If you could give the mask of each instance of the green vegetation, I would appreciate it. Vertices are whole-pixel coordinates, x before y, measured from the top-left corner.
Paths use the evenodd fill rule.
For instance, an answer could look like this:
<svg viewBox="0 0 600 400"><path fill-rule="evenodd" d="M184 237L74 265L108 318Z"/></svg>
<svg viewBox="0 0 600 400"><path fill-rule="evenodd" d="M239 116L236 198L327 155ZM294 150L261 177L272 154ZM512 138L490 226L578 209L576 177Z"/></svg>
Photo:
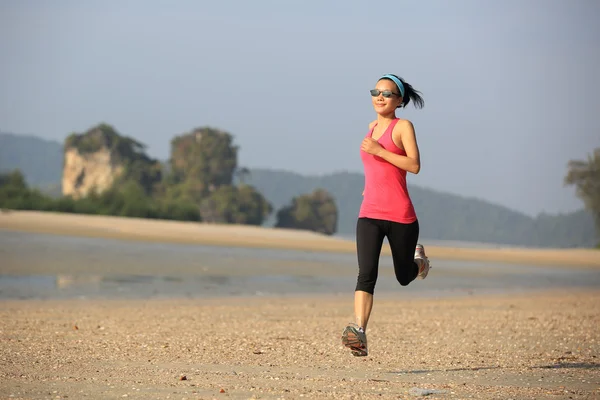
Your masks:
<svg viewBox="0 0 600 400"><path fill-rule="evenodd" d="M18 169L10 173L0 174L0 208L7 209L40 210L48 211L52 209L52 200L36 189L31 190L28 188L24 177Z"/></svg>
<svg viewBox="0 0 600 400"><path fill-rule="evenodd" d="M93 192L81 199L74 199L68 196L54 198L42 193L37 189L32 189L28 187L23 176L20 171L16 170L10 173L0 174L0 208L18 210L33 210L85 214L112 215L116 216L163 219L190 221L200 221L200 215L197 205L183 202L172 202L155 199L147 195L141 185L131 181L119 188L114 187L99 194Z"/></svg>
<svg viewBox="0 0 600 400"><path fill-rule="evenodd" d="M577 195L583 202L587 210L591 212L594 218L595 223L598 236L600 236L600 148L596 148L591 155L588 155L587 161L577 160L573 160L569 162L567 175L565 177L565 184L570 185L575 185ZM600 243L596 246L600 249Z"/></svg>
<svg viewBox="0 0 600 400"><path fill-rule="evenodd" d="M225 185L220 187L202 200L200 204L200 213L204 222L261 225L265 219L272 211L272 207L264 197L251 186L245 185L238 187L230 185Z"/></svg>
<svg viewBox="0 0 600 400"><path fill-rule="evenodd" d="M254 187L244 184L237 186L233 185L234 176L246 176L248 169L237 167L237 146L233 145L233 137L228 133L204 126L184 135L176 136L171 142L171 156L169 161L170 171L162 187L162 196L173 201L187 201L198 205L202 220L207 222L261 225L272 211L272 206Z"/></svg>
<svg viewBox="0 0 600 400"><path fill-rule="evenodd" d="M409 189L420 219L421 237L430 240L444 240L482 242L526 246L557 247L594 247L599 241L594 221L599 217L593 215L591 207L570 213L553 215L543 214L534 217L478 199L461 197L424 188L409 182ZM318 176L308 176L286 171L262 169L247 169L236 165L231 185L241 192L244 184L251 187L268 201L272 210L279 210L290 205L293 199L322 187L335 199L338 210L337 233L353 237L365 177L359 173L342 172ZM63 158L61 144L29 136L0 133L0 170L8 174L15 169L21 170L31 188L29 193L9 194L1 188L0 207L44 210L45 194L51 190L54 198L59 197ZM171 172L171 160L163 165L162 180L155 186L151 207L140 208L158 210L148 214L179 219L202 220L201 208L207 220L258 223L258 219L240 218L235 209L245 207L237 197L238 205L224 207L220 196L234 198L230 191L223 189L219 192L213 191L212 201L206 200L204 206L191 195L195 191L202 192L201 185L193 180L184 178L186 174L180 173L179 182ZM75 202L63 198L63 209L78 212L86 209L86 199ZM277 222L277 213L271 212L261 224L273 227ZM575 162L577 175L592 177ZM598 155L583 163L597 166ZM122 198L114 203L121 204L125 202L117 190L113 196ZM582 184L582 188L594 188L590 184ZM211 203L216 212L209 212ZM103 213L109 213L105 204ZM114 213L122 212L115 207ZM104 204L112 203L106 200Z"/></svg>
<svg viewBox="0 0 600 400"><path fill-rule="evenodd" d="M76 148L80 154L93 153L99 151L104 148L111 152L115 153L123 159L131 160L142 159L148 159L144 152L145 146L141 143L132 138L120 134L109 124L102 123L90 129L83 134L73 133L68 136L65 140L65 148Z"/></svg>
<svg viewBox="0 0 600 400"><path fill-rule="evenodd" d="M238 148L232 144L233 140L232 136L228 133L207 127L196 129L186 135L176 136L171 142L171 156L170 160L171 174L171 182L175 184L184 184L188 182L194 182L191 193L192 197L199 199L220 187L226 185L231 185L237 166L237 154Z"/></svg>
<svg viewBox="0 0 600 400"><path fill-rule="evenodd" d="M336 233L337 227L338 213L334 198L325 190L318 189L310 194L294 197L290 205L284 207L278 211L277 218L276 227L287 228L298 228L311 230L329 235Z"/></svg>
<svg viewBox="0 0 600 400"><path fill-rule="evenodd" d="M229 133L206 127L198 128L187 134L175 137L171 142L171 156L167 169L144 153L144 145L131 138L122 136L109 124L101 124L82 134L70 134L65 141L65 150L74 148L83 155L105 150L110 153L111 161L124 166L124 172L116 178L111 187L100 193L93 191L78 200L69 196L53 197L28 187L22 174L18 170L0 176L0 208L37 210L147 218L154 218L241 224L262 225L274 209L264 196L252 186L247 184L233 185L234 177L245 179L249 174L248 169L237 167L237 147L233 145L233 138ZM303 225L298 228L311 229Z"/></svg>

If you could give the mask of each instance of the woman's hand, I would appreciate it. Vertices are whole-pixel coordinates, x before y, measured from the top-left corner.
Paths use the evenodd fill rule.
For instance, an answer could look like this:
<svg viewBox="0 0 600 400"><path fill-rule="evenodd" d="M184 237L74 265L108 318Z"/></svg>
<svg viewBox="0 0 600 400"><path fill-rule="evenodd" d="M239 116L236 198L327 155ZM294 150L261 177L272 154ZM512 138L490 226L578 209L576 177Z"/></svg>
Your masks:
<svg viewBox="0 0 600 400"><path fill-rule="evenodd" d="M363 141L361 147L362 150L369 154L375 155L379 155L383 149L383 148L377 141L372 138L368 137L366 137Z"/></svg>

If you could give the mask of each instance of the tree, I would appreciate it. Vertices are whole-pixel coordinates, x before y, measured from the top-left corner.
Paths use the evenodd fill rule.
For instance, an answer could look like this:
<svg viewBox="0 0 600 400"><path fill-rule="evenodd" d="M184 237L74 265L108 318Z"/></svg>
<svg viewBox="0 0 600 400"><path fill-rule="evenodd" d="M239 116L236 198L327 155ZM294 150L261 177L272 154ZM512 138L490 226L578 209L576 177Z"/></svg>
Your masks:
<svg viewBox="0 0 600 400"><path fill-rule="evenodd" d="M105 123L101 123L91 128L83 134L73 133L65 139L65 148L75 147L80 154L89 153L93 153L105 148L123 159L142 159L146 161L151 161L144 152L146 146L131 137L123 136L111 125Z"/></svg>
<svg viewBox="0 0 600 400"><path fill-rule="evenodd" d="M276 227L310 230L330 235L334 234L337 230L338 213L334 198L325 189L317 189L311 193L293 198L291 204L280 209L277 214L277 218Z"/></svg>
<svg viewBox="0 0 600 400"><path fill-rule="evenodd" d="M206 222L219 223L247 224L252 225L261 225L272 211L272 206L256 189L248 185L243 185L239 187L230 185L226 185L218 188L202 201L200 205L200 212L202 220Z"/></svg>
<svg viewBox="0 0 600 400"><path fill-rule="evenodd" d="M171 143L170 172L159 190L167 200L197 204L201 220L205 222L261 225L272 211L272 205L253 187L244 183L251 173L246 167L238 168L237 161L238 147L233 144L233 137L227 132L207 127L193 129L190 133L174 137ZM236 186L235 179L241 184Z"/></svg>
<svg viewBox="0 0 600 400"><path fill-rule="evenodd" d="M23 191L27 189L26 181L21 171L19 170L13 170L13 172L0 174L0 188L6 187L10 187L15 190Z"/></svg>
<svg viewBox="0 0 600 400"><path fill-rule="evenodd" d="M175 137L171 142L171 156L170 163L172 176L170 180L177 184L181 184L185 182L194 182L187 188L192 191L191 196L199 200L222 186L232 184L234 172L237 167L237 146L233 146L233 138L229 133L207 127L194 129L191 133Z"/></svg>
<svg viewBox="0 0 600 400"><path fill-rule="evenodd" d="M600 148L596 148L592 154L588 156L587 161L577 160L571 160L568 164L568 172L565 178L565 185L575 185L577 196L584 202L585 208L589 210L594 217L597 232L600 234Z"/></svg>
<svg viewBox="0 0 600 400"><path fill-rule="evenodd" d="M21 171L17 169L9 173L0 174L0 208L28 210L50 210L52 205L52 200L44 195L38 190L28 188L26 181Z"/></svg>

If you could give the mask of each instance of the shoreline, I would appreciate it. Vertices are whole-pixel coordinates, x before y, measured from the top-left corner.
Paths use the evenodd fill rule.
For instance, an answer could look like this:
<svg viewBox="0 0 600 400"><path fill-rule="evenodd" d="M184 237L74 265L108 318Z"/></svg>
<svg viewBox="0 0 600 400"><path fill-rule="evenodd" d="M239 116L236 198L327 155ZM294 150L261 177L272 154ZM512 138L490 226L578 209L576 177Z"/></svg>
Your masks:
<svg viewBox="0 0 600 400"><path fill-rule="evenodd" d="M273 249L344 253L355 253L355 242L346 239L328 236L308 231L244 225L225 225L190 222L62 213L31 211L11 211L0 212L0 230L35 233L148 242ZM600 251L593 249L538 249L509 247L505 248L468 248L437 246L426 246L427 254L431 260L440 259L462 261L474 261L553 266L569 268L600 269ZM390 255L389 247L384 244L382 255Z"/></svg>

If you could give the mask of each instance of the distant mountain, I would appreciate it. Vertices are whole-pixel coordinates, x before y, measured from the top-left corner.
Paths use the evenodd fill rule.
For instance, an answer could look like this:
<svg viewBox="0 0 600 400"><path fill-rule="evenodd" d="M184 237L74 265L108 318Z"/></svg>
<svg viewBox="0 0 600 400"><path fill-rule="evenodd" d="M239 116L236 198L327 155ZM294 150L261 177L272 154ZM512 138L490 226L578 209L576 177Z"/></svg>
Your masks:
<svg viewBox="0 0 600 400"><path fill-rule="evenodd" d="M39 138L31 135L17 135L0 132L0 172L6 172L15 169L19 169L25 176L30 186L37 187L53 195L60 195L60 185L62 173L63 157L63 146L58 142Z"/></svg>
<svg viewBox="0 0 600 400"><path fill-rule="evenodd" d="M409 191L419 217L421 232L421 237L433 240L449 240L546 247L563 247L594 246L596 242L592 215L583 210L565 215L543 215L533 218L519 212L478 199L468 198L424 188L409 183ZM270 200L277 210L293 197L313 190L319 186L329 190L337 201L340 216L338 228L339 233L354 234L357 215L362 199L362 192L364 185L363 174L343 172L320 176L305 176L295 173L276 170L253 169L246 182L253 185Z"/></svg>
<svg viewBox="0 0 600 400"><path fill-rule="evenodd" d="M411 184L409 179L409 189L420 220L421 237L431 240L443 240L481 242L538 247L593 247L597 242L592 215L583 210L567 214L552 215L544 214L534 218L508 208L477 199L441 192ZM294 196L310 192L319 187L327 190L335 197L339 212L338 234L353 235L364 184L363 174L340 172L319 176L307 176L287 171L263 169L251 169L246 182L255 186L273 205L276 210L288 204ZM44 188L49 191L59 192L63 161L62 146L59 142L44 140L36 137L0 133L0 171L7 171L17 168L22 171L30 185ZM266 224L271 226L274 221L274 212Z"/></svg>

